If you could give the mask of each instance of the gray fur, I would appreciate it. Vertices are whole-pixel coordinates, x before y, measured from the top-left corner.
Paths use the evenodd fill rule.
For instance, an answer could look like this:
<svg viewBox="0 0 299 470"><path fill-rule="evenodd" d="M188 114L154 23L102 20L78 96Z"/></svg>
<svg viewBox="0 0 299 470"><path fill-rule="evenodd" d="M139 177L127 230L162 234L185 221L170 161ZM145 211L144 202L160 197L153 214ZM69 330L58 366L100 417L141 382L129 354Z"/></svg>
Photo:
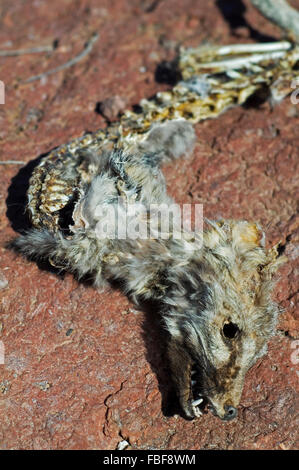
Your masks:
<svg viewBox="0 0 299 470"><path fill-rule="evenodd" d="M159 167L161 163L169 158L176 158L194 147L194 133L189 123L179 120L154 126L142 144L137 146L134 153L112 152L104 165L99 165L98 173L82 193L73 213L74 224L70 227L71 235L67 237L61 232L51 233L47 230L33 229L15 240L14 244L17 250L32 258L49 259L55 265L76 273L79 278L92 273L96 287L115 280L121 281L122 289L137 303L150 299L159 303L164 326L169 334L168 356L171 374L182 407L188 418L198 415L192 403L200 396L208 400L216 414L223 419L232 419L240 399L246 372L266 350L268 340L275 330L278 308L271 298L273 284L272 277L280 263L274 250L267 251L264 246L264 235L256 223L242 221L232 221L208 222L203 237L182 231L182 239L176 239L98 239L96 225L102 221L97 212L98 205L112 208L121 200L121 210L125 213L130 202L140 202L148 208L151 203L171 204L172 200L167 194L163 175ZM233 324L237 327L236 334L231 337L225 337L226 326L230 332ZM191 373L193 369L196 386L191 386Z"/></svg>

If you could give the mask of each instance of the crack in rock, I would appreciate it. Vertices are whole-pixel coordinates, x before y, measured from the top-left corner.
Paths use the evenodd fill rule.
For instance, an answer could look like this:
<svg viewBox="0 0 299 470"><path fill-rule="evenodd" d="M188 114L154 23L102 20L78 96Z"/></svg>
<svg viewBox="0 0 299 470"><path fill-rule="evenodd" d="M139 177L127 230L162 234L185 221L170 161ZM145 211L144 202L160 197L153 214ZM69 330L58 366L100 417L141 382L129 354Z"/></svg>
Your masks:
<svg viewBox="0 0 299 470"><path fill-rule="evenodd" d="M128 380L124 380L121 384L119 389L114 392L110 394L105 398L103 403L106 408L105 417L105 422L104 422L102 430L104 435L108 437L111 437L109 430L110 422L110 416L109 418L111 408L108 404L108 400L116 395L122 391L124 385L127 381ZM120 422L118 422L119 430L118 435L119 435L124 439L121 435L121 427Z"/></svg>

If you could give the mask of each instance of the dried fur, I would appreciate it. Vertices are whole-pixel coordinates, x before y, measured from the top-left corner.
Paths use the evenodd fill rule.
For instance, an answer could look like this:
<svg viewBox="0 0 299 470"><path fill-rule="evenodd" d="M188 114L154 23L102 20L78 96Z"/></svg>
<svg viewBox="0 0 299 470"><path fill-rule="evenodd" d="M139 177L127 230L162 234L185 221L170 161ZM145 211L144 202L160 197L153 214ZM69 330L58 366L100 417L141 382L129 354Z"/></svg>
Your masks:
<svg viewBox="0 0 299 470"><path fill-rule="evenodd" d="M28 257L38 259L48 259L55 265L75 273L79 278L89 274L93 275L95 287L115 280L119 281L125 293L138 303L151 299L159 302L164 326L169 333L168 356L171 373L182 408L188 417L196 416L194 401L198 395L208 400L215 414L224 419L230 419L236 415L235 410L240 400L246 372L266 351L268 338L274 333L279 309L271 298L274 274L281 262L275 249L267 251L264 245L264 235L260 227L254 222L227 220L216 222L208 222L202 238L183 231L181 239L167 238L132 239L99 239L97 232L102 215L98 213L97 207L110 207L123 201L123 214L129 217L127 203L138 202L148 207L152 204L171 204L172 200L167 194L163 175L160 169L161 163L192 151L194 143L194 132L190 124L181 119L154 126L143 141L131 149L130 154L120 151L99 155L95 152L86 156L96 169L94 178L81 192L73 213L73 223L67 236L61 231L52 232L45 228L33 229L15 240L14 247ZM232 338L225 335L225 325L236 330ZM193 387L190 381L192 370L196 383Z"/></svg>

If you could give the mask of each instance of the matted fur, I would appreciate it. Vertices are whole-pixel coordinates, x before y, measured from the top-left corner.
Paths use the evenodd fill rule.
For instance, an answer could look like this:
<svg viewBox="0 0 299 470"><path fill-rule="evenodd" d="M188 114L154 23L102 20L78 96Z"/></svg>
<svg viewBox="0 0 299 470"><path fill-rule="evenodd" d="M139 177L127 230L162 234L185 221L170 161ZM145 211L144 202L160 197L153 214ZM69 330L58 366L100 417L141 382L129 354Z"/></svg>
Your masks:
<svg viewBox="0 0 299 470"><path fill-rule="evenodd" d="M28 257L36 259L49 259L52 264L73 272L80 278L88 274L93 276L95 287L118 279L125 293L138 303L151 299L158 302L164 326L169 333L168 358L172 377L182 409L188 417L199 416L199 397L207 399L216 415L223 419L230 419L236 416L236 409L239 404L246 372L266 350L268 340L275 330L278 308L271 298L273 283L272 277L281 262L275 249L267 251L264 245L264 234L255 222L226 220L217 222L206 221L205 233L192 235L183 230L181 239L170 238L126 239L103 239L98 237L97 226L101 219L97 211L98 206L113 206L123 201L123 211L127 210L129 201L139 202L148 208L152 204L171 204L172 200L167 194L163 175L159 165L169 158L176 158L191 151L194 144L194 132L190 123L180 119L153 126L142 143L137 145L132 153L117 151L103 155L94 152L83 154L83 161L92 162L94 174L91 180L81 187L73 212L73 222L67 235L61 230L52 231L45 227L34 228L14 241L14 247Z"/></svg>

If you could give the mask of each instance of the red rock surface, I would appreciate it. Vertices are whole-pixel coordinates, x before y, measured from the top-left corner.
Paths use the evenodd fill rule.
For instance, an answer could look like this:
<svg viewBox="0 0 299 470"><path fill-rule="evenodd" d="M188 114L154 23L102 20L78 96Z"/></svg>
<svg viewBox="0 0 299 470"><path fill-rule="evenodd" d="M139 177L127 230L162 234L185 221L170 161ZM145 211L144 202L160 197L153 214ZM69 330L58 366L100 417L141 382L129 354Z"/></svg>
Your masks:
<svg viewBox="0 0 299 470"><path fill-rule="evenodd" d="M299 106L287 99L272 110L267 103L256 109L233 109L215 120L202 122L196 126L198 142L192 158L167 167L166 173L170 192L179 202L202 202L206 217L215 218L219 216L259 220L267 230L269 245L282 239L289 261L281 270L281 278L275 294L284 309L276 335L271 341L268 354L248 373L238 419L229 423L222 422L210 414L192 422L164 415L162 403L165 399L166 373L155 325L117 291L98 292L88 285L77 283L70 274L61 277L16 255L4 246L23 225L22 207L26 170L13 180L20 168L16 165L0 166L0 310L0 339L5 347L5 364L0 366L0 448L5 449L113 449L124 439L135 449L290 449L298 447L296 412L299 372L295 350L298 331L298 285L295 277L298 272L299 228L297 209L299 164L298 153L298 124ZM6 105L0 105L0 160L29 161L72 138L105 125L104 118L96 112L96 104L117 95L126 99L129 106L165 87L155 81L155 70L158 63L173 56L177 44L195 45L207 40L214 43L252 42L258 38L258 30L266 37L280 38L280 31L265 20L244 0L247 10L238 16L238 2L231 2L231 26L217 5L226 5L226 17L228 2L192 0L136 1L58 0L33 2L2 0L0 7L0 49L10 50L57 43L56 51L0 58L0 79L6 83ZM76 65L31 83L23 83L26 79L62 64L78 54L95 30L100 36L90 53ZM299 9L299 0L292 2Z"/></svg>

